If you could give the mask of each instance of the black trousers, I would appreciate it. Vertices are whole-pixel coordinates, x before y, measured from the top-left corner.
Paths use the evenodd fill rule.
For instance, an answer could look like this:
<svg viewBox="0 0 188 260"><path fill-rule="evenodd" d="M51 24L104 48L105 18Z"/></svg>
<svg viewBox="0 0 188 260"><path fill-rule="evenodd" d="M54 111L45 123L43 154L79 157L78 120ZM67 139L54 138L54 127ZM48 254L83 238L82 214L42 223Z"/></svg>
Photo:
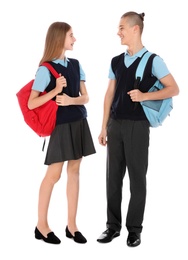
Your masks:
<svg viewBox="0 0 188 260"><path fill-rule="evenodd" d="M123 180L127 168L130 182L130 198L126 220L126 226L129 232L136 232L141 233L145 207L146 197L146 176L148 165L149 132L150 134L149 123L146 121L116 120L110 119L108 124L107 133L107 177L107 227L120 232L122 225L121 207L122 199Z"/></svg>

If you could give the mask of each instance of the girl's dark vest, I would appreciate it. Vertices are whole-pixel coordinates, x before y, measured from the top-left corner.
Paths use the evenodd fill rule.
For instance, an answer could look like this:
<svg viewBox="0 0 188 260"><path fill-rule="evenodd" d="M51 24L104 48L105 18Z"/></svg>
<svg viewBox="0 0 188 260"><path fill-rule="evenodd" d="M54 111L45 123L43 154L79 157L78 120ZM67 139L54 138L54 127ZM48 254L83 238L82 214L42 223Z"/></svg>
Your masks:
<svg viewBox="0 0 188 260"><path fill-rule="evenodd" d="M70 58L69 59L67 67L62 66L61 64L57 64L53 62L49 62L54 68L56 71L66 78L67 83L67 87L63 89L63 93L64 93L71 97L79 97L80 93L80 69L78 60ZM77 121L83 119L87 117L87 111L84 105L71 105L69 106L58 106L56 122L56 125L64 123L67 123ZM48 92L55 88L56 84L56 80L52 74L51 75L51 80L48 86L47 85L46 91ZM55 100L55 97L52 99Z"/></svg>
<svg viewBox="0 0 188 260"><path fill-rule="evenodd" d="M111 108L111 115L110 113L111 118L116 119L142 120L147 120L144 112L142 107L139 102L135 104L127 93L134 88L135 76L137 67L139 62L141 58L139 57L127 68L124 63L124 58L125 52L112 59L111 63L112 69L115 75L116 79L116 86L115 93ZM144 75L144 79L141 83L139 87L140 91L145 92L149 90L151 83L151 66L153 65L149 61L145 69Z"/></svg>

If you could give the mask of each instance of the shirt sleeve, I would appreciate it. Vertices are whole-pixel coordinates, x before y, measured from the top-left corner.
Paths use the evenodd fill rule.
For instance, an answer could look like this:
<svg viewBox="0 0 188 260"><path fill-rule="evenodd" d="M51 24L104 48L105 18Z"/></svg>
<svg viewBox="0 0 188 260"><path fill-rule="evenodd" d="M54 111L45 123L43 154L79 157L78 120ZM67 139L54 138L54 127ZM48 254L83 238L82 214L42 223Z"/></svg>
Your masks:
<svg viewBox="0 0 188 260"><path fill-rule="evenodd" d="M157 56L154 57L153 62L152 70L152 74L160 80L162 78L166 76L170 73L169 68L168 70L167 66L161 57L157 55Z"/></svg>
<svg viewBox="0 0 188 260"><path fill-rule="evenodd" d="M80 72L80 80L85 81L86 81L86 76L84 71L81 65L80 64L79 62Z"/></svg>
<svg viewBox="0 0 188 260"><path fill-rule="evenodd" d="M48 69L44 66L40 66L37 71L35 77L34 83L32 87L32 89L38 91L42 92L45 91L45 90L48 85L50 81L50 73Z"/></svg>
<svg viewBox="0 0 188 260"><path fill-rule="evenodd" d="M115 75L112 69L111 64L109 68L108 78L113 80L114 78L115 80Z"/></svg>

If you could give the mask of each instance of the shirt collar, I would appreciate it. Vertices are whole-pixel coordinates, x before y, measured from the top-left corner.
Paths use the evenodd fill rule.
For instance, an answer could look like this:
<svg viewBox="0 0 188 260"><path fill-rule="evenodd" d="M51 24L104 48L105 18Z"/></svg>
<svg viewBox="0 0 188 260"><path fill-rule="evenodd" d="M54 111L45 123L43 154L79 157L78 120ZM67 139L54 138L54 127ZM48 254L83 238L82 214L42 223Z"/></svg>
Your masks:
<svg viewBox="0 0 188 260"><path fill-rule="evenodd" d="M57 64L59 63L60 64L64 66L65 66L68 64L66 63L70 61L66 56L65 59L61 60L63 59L54 59L53 62Z"/></svg>
<svg viewBox="0 0 188 260"><path fill-rule="evenodd" d="M148 50L144 47L142 49L132 56L131 57L126 49L125 54L126 55L127 55L131 58L140 57Z"/></svg>

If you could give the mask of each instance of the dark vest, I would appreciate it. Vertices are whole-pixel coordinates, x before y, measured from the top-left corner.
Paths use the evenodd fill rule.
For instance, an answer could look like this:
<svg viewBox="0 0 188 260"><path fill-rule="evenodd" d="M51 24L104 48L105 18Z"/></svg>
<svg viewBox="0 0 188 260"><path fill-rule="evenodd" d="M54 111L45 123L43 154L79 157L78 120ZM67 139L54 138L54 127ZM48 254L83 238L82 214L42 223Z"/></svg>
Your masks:
<svg viewBox="0 0 188 260"><path fill-rule="evenodd" d="M56 71L66 78L67 83L67 87L63 89L63 93L64 93L71 97L78 97L80 94L80 69L78 60L70 58L69 59L67 67L62 66L61 64L57 64L53 62L49 62L54 68ZM56 125L59 124L71 122L83 119L87 117L87 113L86 109L84 105L71 105L69 106L58 106L57 114ZM52 74L51 75L51 80L49 84L46 89L47 92L55 88L56 84L56 80ZM55 100L55 98L52 99Z"/></svg>
<svg viewBox="0 0 188 260"><path fill-rule="evenodd" d="M138 58L127 68L124 63L124 52L112 59L111 63L112 69L115 75L116 79L116 88L114 97L111 108L111 112L110 116L114 119L118 119L141 120L147 120L144 112L139 102L135 106L135 102L132 102L131 97L126 93L133 89L134 84L135 80L135 75L138 64L141 58ZM143 92L147 92L154 83L155 77L152 78L151 71L152 63L149 61L145 69L144 74L143 80L140 84L139 89Z"/></svg>

